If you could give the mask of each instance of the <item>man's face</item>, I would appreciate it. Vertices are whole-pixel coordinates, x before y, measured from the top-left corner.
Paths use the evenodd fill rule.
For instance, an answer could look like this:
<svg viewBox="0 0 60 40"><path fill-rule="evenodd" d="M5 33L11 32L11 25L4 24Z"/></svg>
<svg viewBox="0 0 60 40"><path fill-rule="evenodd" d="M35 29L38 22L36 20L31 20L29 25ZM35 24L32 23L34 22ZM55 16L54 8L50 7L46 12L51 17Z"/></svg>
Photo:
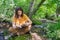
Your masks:
<svg viewBox="0 0 60 40"><path fill-rule="evenodd" d="M22 15L22 11L20 10L18 10L18 15L21 16Z"/></svg>

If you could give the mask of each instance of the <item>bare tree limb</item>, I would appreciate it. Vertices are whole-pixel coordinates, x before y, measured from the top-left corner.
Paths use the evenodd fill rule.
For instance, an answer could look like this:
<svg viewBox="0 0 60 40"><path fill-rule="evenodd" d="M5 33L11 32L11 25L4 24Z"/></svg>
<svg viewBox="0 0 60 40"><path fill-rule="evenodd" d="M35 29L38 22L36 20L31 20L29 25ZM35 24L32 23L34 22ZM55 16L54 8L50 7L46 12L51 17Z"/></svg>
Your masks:
<svg viewBox="0 0 60 40"><path fill-rule="evenodd" d="M30 8L29 6L30 10L29 8L29 14L28 14L31 20L32 15L36 13L39 8L44 2L46 0L41 0L41 1L37 6L37 8L34 8L35 2L35 0L32 0L30 4Z"/></svg>
<svg viewBox="0 0 60 40"><path fill-rule="evenodd" d="M36 6L38 7L34 9L33 13L34 15L37 11L45 1L46 0L41 0L41 2Z"/></svg>
<svg viewBox="0 0 60 40"><path fill-rule="evenodd" d="M33 12L35 0L31 0L29 9L29 13L28 16L30 17L32 12Z"/></svg>
<svg viewBox="0 0 60 40"><path fill-rule="evenodd" d="M58 0L56 11L56 13L57 19L59 17L60 13L60 3L59 5L60 0Z"/></svg>

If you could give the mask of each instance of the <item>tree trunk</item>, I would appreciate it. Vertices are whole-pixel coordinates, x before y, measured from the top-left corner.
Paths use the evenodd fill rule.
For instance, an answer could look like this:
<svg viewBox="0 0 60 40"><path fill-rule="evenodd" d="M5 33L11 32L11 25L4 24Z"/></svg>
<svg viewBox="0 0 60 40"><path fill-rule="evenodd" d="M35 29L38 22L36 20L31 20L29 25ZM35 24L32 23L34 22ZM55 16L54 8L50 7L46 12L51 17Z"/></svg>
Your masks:
<svg viewBox="0 0 60 40"><path fill-rule="evenodd" d="M37 6L37 8L34 8L33 14L34 12L34 15L37 11L45 1L46 0L41 0L41 1Z"/></svg>
<svg viewBox="0 0 60 40"><path fill-rule="evenodd" d="M28 14L31 20L32 16L33 15L34 15L40 7L44 2L46 0L41 0L41 1L37 6L37 8L34 8L35 2L35 0L32 0L30 4L29 10L29 14Z"/></svg>
<svg viewBox="0 0 60 40"><path fill-rule="evenodd" d="M28 16L31 18L32 13L34 8L35 0L32 0L30 3L29 12Z"/></svg>
<svg viewBox="0 0 60 40"><path fill-rule="evenodd" d="M56 12L57 19L60 13L60 2L59 4L60 0L58 0Z"/></svg>

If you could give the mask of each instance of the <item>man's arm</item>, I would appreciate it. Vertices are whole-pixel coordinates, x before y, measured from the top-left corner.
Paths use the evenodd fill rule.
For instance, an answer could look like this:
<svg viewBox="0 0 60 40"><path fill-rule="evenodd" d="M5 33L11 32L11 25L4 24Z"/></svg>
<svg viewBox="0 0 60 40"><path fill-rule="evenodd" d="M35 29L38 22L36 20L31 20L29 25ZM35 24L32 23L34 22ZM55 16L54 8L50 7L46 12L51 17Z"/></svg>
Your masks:
<svg viewBox="0 0 60 40"><path fill-rule="evenodd" d="M32 22L29 18L26 22L26 25L31 25L32 23Z"/></svg>
<svg viewBox="0 0 60 40"><path fill-rule="evenodd" d="M16 26L15 22L12 22L13 29L14 28L16 28Z"/></svg>

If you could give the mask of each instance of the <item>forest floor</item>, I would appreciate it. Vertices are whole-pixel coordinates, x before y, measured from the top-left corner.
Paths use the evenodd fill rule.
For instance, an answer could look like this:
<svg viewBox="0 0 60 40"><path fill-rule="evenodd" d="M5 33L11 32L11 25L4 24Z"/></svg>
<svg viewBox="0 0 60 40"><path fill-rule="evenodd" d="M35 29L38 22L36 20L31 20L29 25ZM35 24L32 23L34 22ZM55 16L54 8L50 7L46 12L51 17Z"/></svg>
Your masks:
<svg viewBox="0 0 60 40"><path fill-rule="evenodd" d="M31 31L33 33L39 34L36 36L40 36L42 40L47 40L47 38L43 36L47 35L46 34L46 30L43 28L47 26L47 24L45 23L41 25L33 25ZM26 34L22 35L13 37L11 37L7 40L32 40L32 35L30 34ZM10 26L11 28L12 24L9 22L0 22L0 29L3 29L5 37L7 34L8 36L8 31L7 31Z"/></svg>

